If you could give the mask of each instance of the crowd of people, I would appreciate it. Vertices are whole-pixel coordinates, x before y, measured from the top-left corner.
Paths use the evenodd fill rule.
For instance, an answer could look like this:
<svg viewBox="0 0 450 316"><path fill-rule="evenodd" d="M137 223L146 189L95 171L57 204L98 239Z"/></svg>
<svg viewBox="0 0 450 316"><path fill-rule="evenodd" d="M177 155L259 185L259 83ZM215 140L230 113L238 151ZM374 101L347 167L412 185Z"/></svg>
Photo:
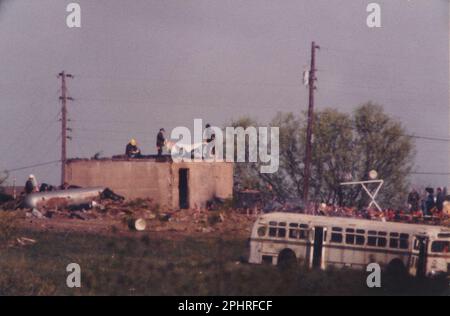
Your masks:
<svg viewBox="0 0 450 316"><path fill-rule="evenodd" d="M327 216L348 217L384 221L411 222L422 222L439 223L446 219L450 219L450 195L447 195L447 188L437 188L436 191L432 188L426 188L422 195L414 188L408 195L405 208L396 210L391 208L380 210L373 208L359 210L355 207L337 207L333 205L321 204L316 212L320 215Z"/></svg>

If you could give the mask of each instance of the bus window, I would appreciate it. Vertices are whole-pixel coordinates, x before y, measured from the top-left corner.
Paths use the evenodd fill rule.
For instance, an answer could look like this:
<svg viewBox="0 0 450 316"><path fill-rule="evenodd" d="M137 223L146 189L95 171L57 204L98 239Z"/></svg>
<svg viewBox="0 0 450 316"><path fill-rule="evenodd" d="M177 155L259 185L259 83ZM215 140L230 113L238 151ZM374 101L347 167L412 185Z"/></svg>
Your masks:
<svg viewBox="0 0 450 316"><path fill-rule="evenodd" d="M277 235L277 228L275 227L270 227L269 230L269 236L272 237L276 237Z"/></svg>
<svg viewBox="0 0 450 316"><path fill-rule="evenodd" d="M304 224L299 224L301 225L296 224L296 226L295 226L292 224L288 225L291 227L289 230L289 238L296 239L307 239L308 237L308 225ZM298 227L299 225L299 228L292 228L293 227Z"/></svg>
<svg viewBox="0 0 450 316"><path fill-rule="evenodd" d="M350 229L346 229L346 234L345 243L353 245L355 242L355 235L354 233L355 231L356 230L348 228Z"/></svg>
<svg viewBox="0 0 450 316"><path fill-rule="evenodd" d="M357 245L364 245L365 243L365 239L364 235L356 235L356 239L355 240Z"/></svg>
<svg viewBox="0 0 450 316"><path fill-rule="evenodd" d="M342 228L337 227L333 227L332 230L330 242L335 243L342 243L343 239L342 232Z"/></svg>
<svg viewBox="0 0 450 316"><path fill-rule="evenodd" d="M387 243L387 239L383 237L378 237L377 246L380 247L386 247Z"/></svg>
<svg viewBox="0 0 450 316"><path fill-rule="evenodd" d="M435 253L449 253L450 243L449 241L433 241L431 247L431 251Z"/></svg>
<svg viewBox="0 0 450 316"><path fill-rule="evenodd" d="M365 231L360 229L356 230L356 234L354 229L346 229L346 243L349 244L364 245L365 243L365 235L364 237Z"/></svg>
<svg viewBox="0 0 450 316"><path fill-rule="evenodd" d="M400 248L403 249L408 249L409 247L409 235L407 234L400 234Z"/></svg>
<svg viewBox="0 0 450 316"><path fill-rule="evenodd" d="M382 236L386 236L388 234L385 232L378 232L378 235L380 236L377 236L377 232L373 231L368 231L367 245L370 246L375 247L386 247L387 245L387 238L383 237L379 237Z"/></svg>
<svg viewBox="0 0 450 316"><path fill-rule="evenodd" d="M398 249L399 247L399 239L397 238L390 238L389 247L391 248Z"/></svg>
<svg viewBox="0 0 450 316"><path fill-rule="evenodd" d="M285 222L279 223L278 224L275 222L270 222L269 225L270 225L269 230L269 236L272 237L281 238L285 238L286 236L286 227L285 229L286 224Z"/></svg>
<svg viewBox="0 0 450 316"><path fill-rule="evenodd" d="M399 233L393 232L392 232L388 235L390 235L389 246L391 248L398 249L399 247Z"/></svg>
<svg viewBox="0 0 450 316"><path fill-rule="evenodd" d="M389 247L395 249L408 249L409 247L409 236L408 234L390 233Z"/></svg>

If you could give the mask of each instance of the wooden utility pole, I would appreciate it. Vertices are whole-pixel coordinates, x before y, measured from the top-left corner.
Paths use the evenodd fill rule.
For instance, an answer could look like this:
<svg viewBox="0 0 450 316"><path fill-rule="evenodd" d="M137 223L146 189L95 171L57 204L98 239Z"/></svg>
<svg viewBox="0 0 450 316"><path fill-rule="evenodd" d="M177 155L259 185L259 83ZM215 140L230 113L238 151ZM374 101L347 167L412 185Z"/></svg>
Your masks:
<svg viewBox="0 0 450 316"><path fill-rule="evenodd" d="M305 207L308 211L309 207L309 189L311 172L310 170L311 166L312 146L312 142L314 119L314 90L316 89L315 82L317 80L316 75L316 71L317 71L315 63L316 63L315 57L316 53L316 49L320 49L321 48L314 43L316 42L312 42L311 55L311 62L309 74L309 79L308 83L309 87L309 101L308 116L307 127L306 144L304 164L304 177L303 194Z"/></svg>
<svg viewBox="0 0 450 316"><path fill-rule="evenodd" d="M67 127L67 100L73 100L72 98L67 96L66 78L73 78L72 74L66 74L64 70L57 76L61 78L61 94L60 99L62 104L61 115L61 120L62 124L61 129L61 186L63 187L65 182L67 154L67 137L68 139L67 132L68 128Z"/></svg>

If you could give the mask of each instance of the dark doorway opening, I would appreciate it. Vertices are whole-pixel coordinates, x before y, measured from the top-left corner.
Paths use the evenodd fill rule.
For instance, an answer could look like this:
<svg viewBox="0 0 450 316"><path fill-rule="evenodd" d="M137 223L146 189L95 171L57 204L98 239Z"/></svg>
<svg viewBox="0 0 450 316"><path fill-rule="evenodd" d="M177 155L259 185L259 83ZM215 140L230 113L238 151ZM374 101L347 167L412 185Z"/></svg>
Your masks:
<svg viewBox="0 0 450 316"><path fill-rule="evenodd" d="M426 274L427 257L428 239L425 237L417 237L418 247L419 252L418 256L417 269L417 276L420 277L424 277Z"/></svg>
<svg viewBox="0 0 450 316"><path fill-rule="evenodd" d="M322 227L315 227L314 245L313 250L313 256L312 267L315 268L319 268L321 267L322 257L323 241L324 233L324 228Z"/></svg>
<svg viewBox="0 0 450 316"><path fill-rule="evenodd" d="M189 188L188 184L189 178L189 169L179 169L179 203L180 209L188 209L189 207Z"/></svg>

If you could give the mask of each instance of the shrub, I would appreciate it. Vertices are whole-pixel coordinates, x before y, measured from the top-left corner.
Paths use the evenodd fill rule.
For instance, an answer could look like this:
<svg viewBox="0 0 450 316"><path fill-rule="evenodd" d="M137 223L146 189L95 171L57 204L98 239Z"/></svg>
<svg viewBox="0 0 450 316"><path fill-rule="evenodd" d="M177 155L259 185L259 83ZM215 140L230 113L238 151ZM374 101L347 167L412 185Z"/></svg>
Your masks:
<svg viewBox="0 0 450 316"><path fill-rule="evenodd" d="M11 240L17 233L17 224L18 218L19 216L17 212L4 211L0 211L0 245L4 244Z"/></svg>

